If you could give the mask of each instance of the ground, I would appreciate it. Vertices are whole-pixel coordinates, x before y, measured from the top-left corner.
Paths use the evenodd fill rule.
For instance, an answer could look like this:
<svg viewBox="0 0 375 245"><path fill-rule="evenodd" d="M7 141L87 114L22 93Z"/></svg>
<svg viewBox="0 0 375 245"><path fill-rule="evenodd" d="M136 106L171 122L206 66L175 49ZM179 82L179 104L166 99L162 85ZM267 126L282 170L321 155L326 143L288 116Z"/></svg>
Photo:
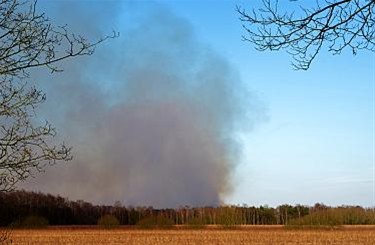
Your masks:
<svg viewBox="0 0 375 245"><path fill-rule="evenodd" d="M101 244L151 244L155 245L160 244L246 244L327 244L331 245L340 244L375 244L375 226L348 226L336 229L286 229L280 226L248 226L232 229L213 228L205 229L194 229L144 230L125 227L110 230L100 229L93 227L68 227L50 228L35 230L13 230L11 236L13 244Z"/></svg>

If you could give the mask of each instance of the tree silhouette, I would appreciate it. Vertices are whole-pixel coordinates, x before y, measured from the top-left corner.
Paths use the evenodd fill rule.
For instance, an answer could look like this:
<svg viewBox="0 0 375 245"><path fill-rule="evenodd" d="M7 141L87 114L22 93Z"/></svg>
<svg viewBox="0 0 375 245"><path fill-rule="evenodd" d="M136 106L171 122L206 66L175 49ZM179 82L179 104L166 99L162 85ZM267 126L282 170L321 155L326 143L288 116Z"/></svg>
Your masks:
<svg viewBox="0 0 375 245"><path fill-rule="evenodd" d="M252 10L251 14L241 7L237 6L237 11L240 15L240 19L247 34L243 36L244 40L248 41L254 44L256 48L261 51L269 50L273 51L277 50L286 49L292 56L294 61L292 63L295 69L307 70L321 49L326 47L332 54L339 54L345 49L350 49L355 56L360 50L366 50L375 51L375 0L316 0L316 8L308 9L301 6L300 16L293 12L283 12L279 10L278 1L263 0L263 7L258 10ZM296 2L299 0L290 0L290 2Z"/></svg>
<svg viewBox="0 0 375 245"><path fill-rule="evenodd" d="M46 98L44 93L28 83L30 68L43 67L52 72L61 71L56 64L61 61L73 57L93 54L95 46L109 38L115 37L119 34L104 37L95 42L90 42L81 36L70 33L65 26L53 26L45 14L36 12L37 1L0 0L0 191L10 191L18 181L24 180L32 175L33 171L42 171L46 165L53 164L59 160L71 160L71 149L63 144L57 146L52 143L56 132L50 123L46 122L42 123L36 118L35 110L39 104L44 102Z"/></svg>

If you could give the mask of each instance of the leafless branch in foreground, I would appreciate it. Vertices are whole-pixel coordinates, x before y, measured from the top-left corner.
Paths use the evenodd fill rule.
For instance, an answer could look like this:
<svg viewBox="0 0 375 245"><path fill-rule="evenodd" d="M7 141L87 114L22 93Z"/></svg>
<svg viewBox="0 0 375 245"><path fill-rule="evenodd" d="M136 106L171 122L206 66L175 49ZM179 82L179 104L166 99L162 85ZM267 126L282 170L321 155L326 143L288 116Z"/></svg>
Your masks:
<svg viewBox="0 0 375 245"><path fill-rule="evenodd" d="M71 160L71 149L63 144L57 146L52 143L56 130L47 122L40 122L36 116L35 110L39 104L44 102L46 98L43 92L28 84L26 80L29 76L29 70L38 67L43 67L53 72L61 71L57 65L60 61L74 57L93 54L97 45L108 39L117 37L118 33L103 37L95 42L90 42L81 36L70 33L66 26L54 27L44 13L40 14L36 9L37 1L0 0L0 191L10 191L18 181L22 181L31 176L34 171L43 171L44 167L55 163L60 160Z"/></svg>
<svg viewBox="0 0 375 245"><path fill-rule="evenodd" d="M366 50L375 51L375 0L332 0L316 1L316 7L312 9L308 9L301 7L302 16L298 16L293 12L283 12L279 11L278 1L267 0L263 0L263 7L257 11L253 9L250 14L242 7L237 6L237 11L240 15L240 19L247 34L243 36L244 40L253 43L258 50L262 51L269 50L273 51L277 50L286 49L293 57L293 65L295 69L307 70L322 48L327 47L328 51L334 54L339 54L345 49L350 49L355 56L361 50ZM289 1L296 2L299 0Z"/></svg>

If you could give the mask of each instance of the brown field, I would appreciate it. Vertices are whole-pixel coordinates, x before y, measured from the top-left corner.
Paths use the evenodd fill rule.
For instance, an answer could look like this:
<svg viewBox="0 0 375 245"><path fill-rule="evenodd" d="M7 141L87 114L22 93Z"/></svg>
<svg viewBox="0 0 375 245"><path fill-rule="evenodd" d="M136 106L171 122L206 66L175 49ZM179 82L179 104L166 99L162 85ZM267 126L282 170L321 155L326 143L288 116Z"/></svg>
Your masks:
<svg viewBox="0 0 375 245"><path fill-rule="evenodd" d="M285 229L279 226L260 226L256 227L243 227L236 229L221 229L217 228L193 230L185 229L157 230L142 230L138 229L122 228L111 230L106 230L94 228L72 228L66 227L37 230L16 230L12 231L12 244L125 244L129 245L134 244L226 244L327 244L331 245L338 244L375 244L375 226L359 226L345 227L338 229L301 229L297 230Z"/></svg>

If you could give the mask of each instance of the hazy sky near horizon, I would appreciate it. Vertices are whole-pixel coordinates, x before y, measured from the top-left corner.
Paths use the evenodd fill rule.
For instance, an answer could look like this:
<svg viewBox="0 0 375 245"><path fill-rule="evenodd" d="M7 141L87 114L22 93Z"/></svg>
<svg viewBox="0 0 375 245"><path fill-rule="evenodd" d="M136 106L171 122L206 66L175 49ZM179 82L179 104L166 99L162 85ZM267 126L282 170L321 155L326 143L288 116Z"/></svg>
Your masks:
<svg viewBox="0 0 375 245"><path fill-rule="evenodd" d="M238 135L241 144L239 161L236 165L232 181L234 188L233 193L225 198L227 203L257 205L267 204L273 206L286 203L293 204L312 204L319 202L331 205L350 204L368 206L375 206L374 173L374 112L375 54L365 50L354 57L348 50L340 55L334 56L322 50L308 71L294 71L291 65L291 57L285 52L257 52L250 43L242 41L241 35L245 34L235 10L236 4L251 10L257 1L229 1L160 0L158 1L124 1L124 7L117 11L122 11L125 6L140 5L152 7L158 5L168 9L177 16L189 22L199 41L207 45L231 64L236 70L248 89L252 91L264 103L267 120L256 125L252 131ZM44 0L37 3L46 6L47 15L53 18L47 11L53 10L53 1ZM119 25L126 24L126 15L107 29L116 29ZM104 1L85 1L90 3L88 9ZM300 4L290 1L281 4ZM110 5L115 1L108 1L104 4Z"/></svg>

